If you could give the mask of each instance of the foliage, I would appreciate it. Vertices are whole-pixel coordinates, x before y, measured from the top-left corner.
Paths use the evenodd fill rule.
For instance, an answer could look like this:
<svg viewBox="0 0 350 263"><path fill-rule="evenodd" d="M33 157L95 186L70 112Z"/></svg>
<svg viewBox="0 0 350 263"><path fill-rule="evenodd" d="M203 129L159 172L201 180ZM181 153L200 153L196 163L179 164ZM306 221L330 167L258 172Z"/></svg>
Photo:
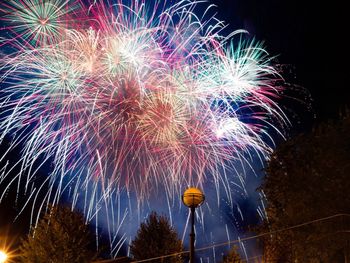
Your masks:
<svg viewBox="0 0 350 263"><path fill-rule="evenodd" d="M135 238L132 242L130 247L130 251L132 255L135 260L139 260L151 258L177 253L183 251L183 247L182 243L173 227L170 224L168 220L165 216L158 216L156 212L152 212L149 216L146 222L142 223L139 229ZM175 256L169 257L157 260L153 260L152 262L158 262L175 263L182 262L182 258L180 254Z"/></svg>
<svg viewBox="0 0 350 263"><path fill-rule="evenodd" d="M350 198L348 198L348 192L350 188L350 182L349 178L350 172L350 116L347 115L337 122L329 122L321 124L308 133L300 135L280 145L273 154L266 169L267 175L261 189L264 193L268 201L267 214L268 222L259 228L259 232L273 231L317 219L339 214L350 214ZM349 236L346 232L349 228L350 217L345 215L322 221L294 229L267 236L264 241L265 259L269 262L289 262L296 259L300 262L341 262L349 249Z"/></svg>
<svg viewBox="0 0 350 263"><path fill-rule="evenodd" d="M223 255L223 259L222 263L243 263L243 262L238 252L238 248L237 246L233 246L230 250L228 254L224 256Z"/></svg>
<svg viewBox="0 0 350 263"><path fill-rule="evenodd" d="M36 228L32 228L30 233L27 239L23 241L21 248L21 262L32 263L78 263L91 262L95 254L93 246L94 240L93 236L89 229L88 225L85 224L83 216L80 213L72 212L70 208L66 207L51 207L42 219L38 223Z"/></svg>

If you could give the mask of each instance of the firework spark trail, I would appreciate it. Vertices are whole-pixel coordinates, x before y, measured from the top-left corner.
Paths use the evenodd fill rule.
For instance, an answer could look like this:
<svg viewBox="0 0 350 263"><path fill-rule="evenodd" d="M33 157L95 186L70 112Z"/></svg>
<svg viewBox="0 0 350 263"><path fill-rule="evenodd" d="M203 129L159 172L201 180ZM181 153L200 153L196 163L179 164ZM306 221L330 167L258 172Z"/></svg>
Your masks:
<svg viewBox="0 0 350 263"><path fill-rule="evenodd" d="M34 48L41 45L56 43L61 40L65 27L75 12L80 9L80 3L76 1L66 0L27 0L15 1L11 0L1 4L0 8L1 16L0 21L6 22L7 26L6 29L10 31L12 35L12 38L8 38L6 42L10 43L14 40L18 40L28 48ZM18 45L17 48L23 48Z"/></svg>
<svg viewBox="0 0 350 263"><path fill-rule="evenodd" d="M30 192L30 198L35 203L43 189L49 188L39 209L50 203L57 204L67 193L71 198L73 207L82 202L87 221L100 221L103 214L109 214L114 219L107 222L112 250L117 253L126 238L117 239L120 228L131 208L122 211L120 204L123 194L136 196L139 209L156 192L165 192L169 205L188 184L202 187L207 180L214 182L218 193L223 187L229 201L233 203L230 185L234 162L250 163L244 156L252 151L264 158L272 149L263 137L269 137L267 129L279 129L272 123L286 123L286 118L274 99L279 96L280 88L273 84L281 77L271 65L271 59L260 42L240 40L237 45L230 38L242 35L242 29L225 37L220 34L225 25L213 16L205 20L195 15L194 10L199 1L181 1L167 9L158 2L150 9L143 0L128 6L119 1L113 4L96 1L90 5L66 0L34 1L23 0L0 5L0 12L4 14L6 36L1 32L3 53L0 60L1 84L0 118L1 142L7 136L13 136L6 154L0 160L5 160L7 153L18 147L22 147L22 158L11 168L3 167L1 181L10 176L16 166L21 171L6 186L17 183L18 191ZM37 185L36 176L40 167L51 161L51 171L41 185ZM83 14L86 21L75 21L76 13ZM35 225L39 215L33 210L32 220Z"/></svg>

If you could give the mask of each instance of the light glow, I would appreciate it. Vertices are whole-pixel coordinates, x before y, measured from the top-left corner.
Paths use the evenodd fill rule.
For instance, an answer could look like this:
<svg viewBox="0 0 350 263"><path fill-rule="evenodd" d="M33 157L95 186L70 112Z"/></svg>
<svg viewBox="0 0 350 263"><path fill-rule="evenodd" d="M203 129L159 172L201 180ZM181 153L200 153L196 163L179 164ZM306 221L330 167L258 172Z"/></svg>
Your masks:
<svg viewBox="0 0 350 263"><path fill-rule="evenodd" d="M6 261L8 258L7 253L5 251L1 251L0 249L0 263L2 263L6 262Z"/></svg>

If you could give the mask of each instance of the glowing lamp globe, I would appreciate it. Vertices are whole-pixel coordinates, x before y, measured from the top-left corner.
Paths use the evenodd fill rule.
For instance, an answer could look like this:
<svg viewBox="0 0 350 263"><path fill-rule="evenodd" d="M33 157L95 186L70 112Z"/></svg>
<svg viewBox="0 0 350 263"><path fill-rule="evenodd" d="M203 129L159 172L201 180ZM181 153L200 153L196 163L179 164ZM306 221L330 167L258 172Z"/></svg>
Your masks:
<svg viewBox="0 0 350 263"><path fill-rule="evenodd" d="M199 206L204 202L205 198L204 193L203 195L202 191L197 188L195 188L191 187L186 190L182 196L182 200L184 204L188 207L193 208L195 208Z"/></svg>

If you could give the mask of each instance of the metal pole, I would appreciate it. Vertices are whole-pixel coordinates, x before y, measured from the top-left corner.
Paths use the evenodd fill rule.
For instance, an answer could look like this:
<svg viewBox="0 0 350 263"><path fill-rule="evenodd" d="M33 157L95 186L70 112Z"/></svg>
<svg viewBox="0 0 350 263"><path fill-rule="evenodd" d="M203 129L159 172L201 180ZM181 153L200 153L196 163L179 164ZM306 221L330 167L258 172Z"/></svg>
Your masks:
<svg viewBox="0 0 350 263"><path fill-rule="evenodd" d="M195 252L194 249L195 236L194 227L195 208L196 207L191 207L191 225L190 242L190 263L194 263Z"/></svg>

